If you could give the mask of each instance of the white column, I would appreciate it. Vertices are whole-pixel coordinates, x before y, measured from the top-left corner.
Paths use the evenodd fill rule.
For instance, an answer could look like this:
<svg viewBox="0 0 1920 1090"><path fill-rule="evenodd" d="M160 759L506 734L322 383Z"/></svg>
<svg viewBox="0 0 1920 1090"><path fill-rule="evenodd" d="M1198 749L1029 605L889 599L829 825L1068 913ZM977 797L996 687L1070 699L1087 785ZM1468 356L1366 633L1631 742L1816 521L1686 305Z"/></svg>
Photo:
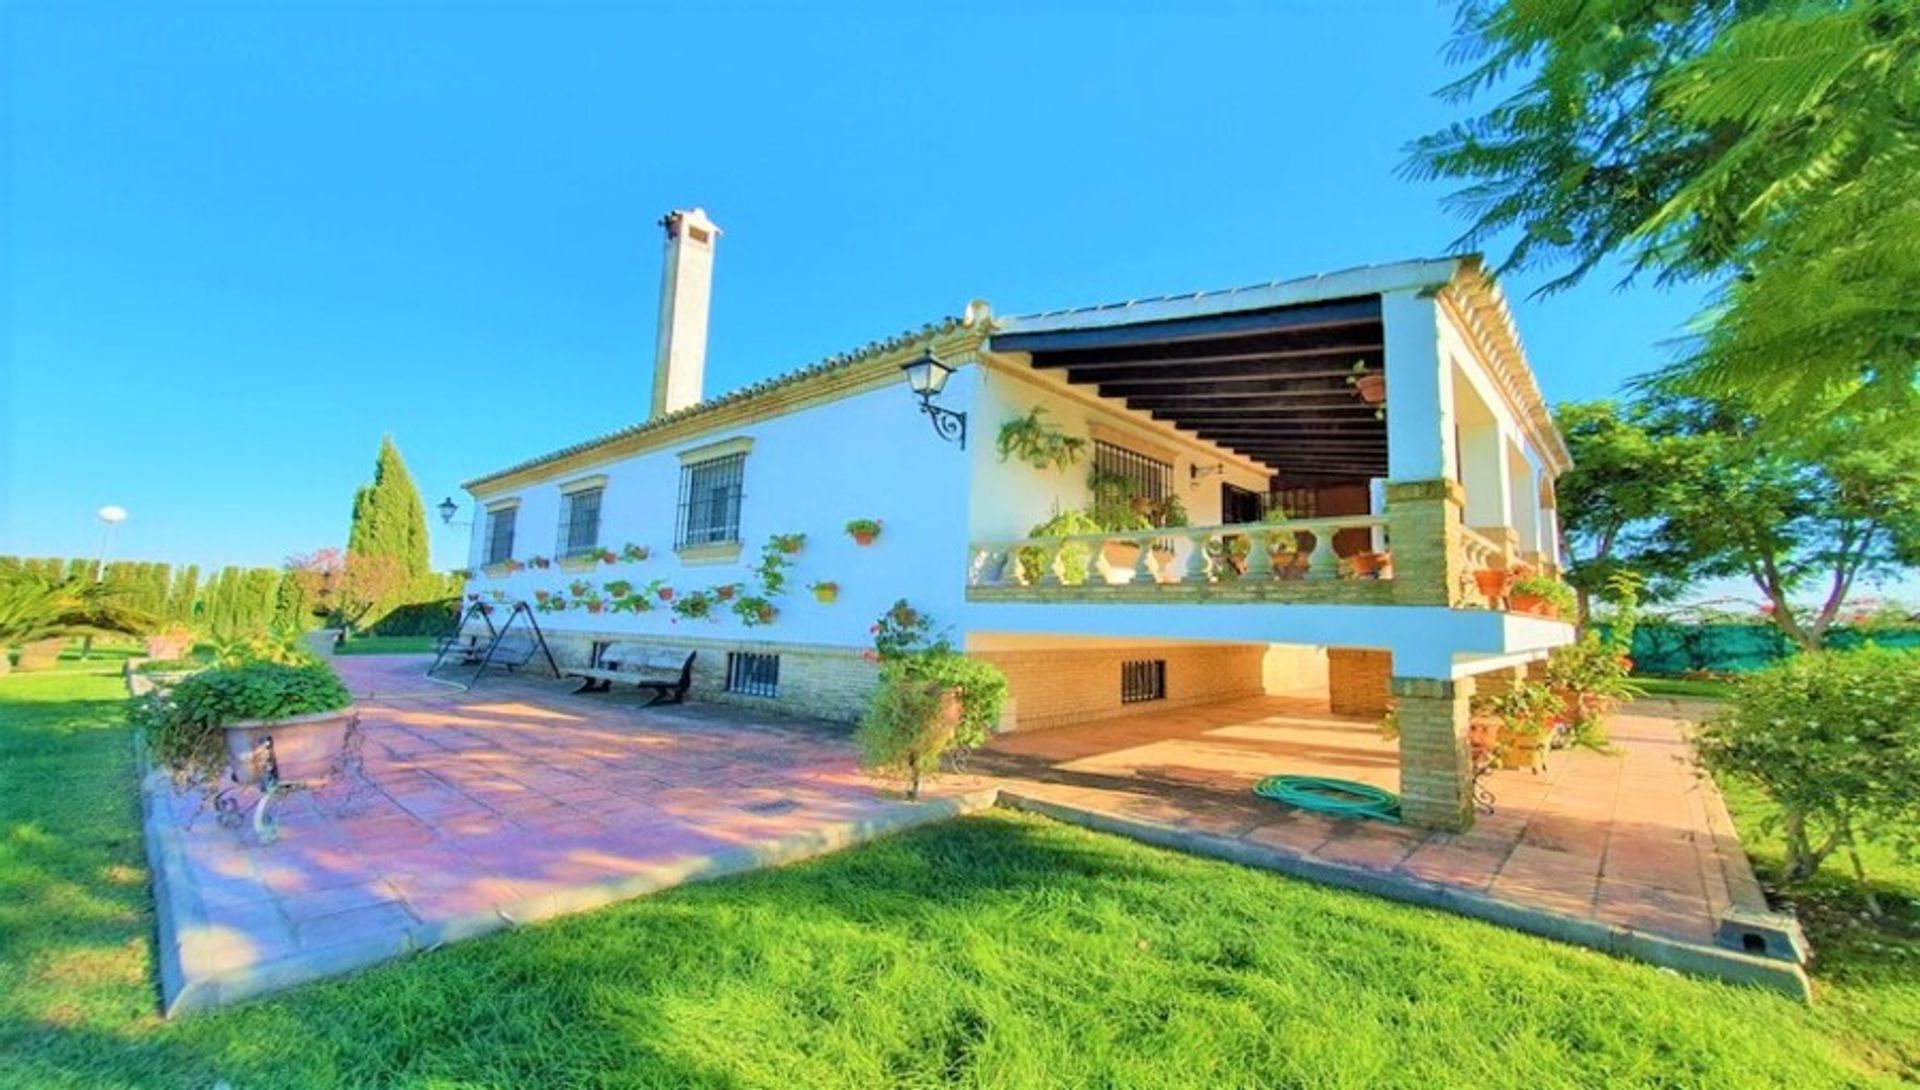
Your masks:
<svg viewBox="0 0 1920 1090"><path fill-rule="evenodd" d="M1469 527L1482 528L1515 525L1510 519L1514 496L1514 483L1510 475L1506 451L1508 445L1497 421L1489 414L1485 418L1462 427L1460 434L1460 461L1466 498L1464 521Z"/></svg>
<svg viewBox="0 0 1920 1090"><path fill-rule="evenodd" d="M1506 461L1511 482L1510 525L1515 529L1522 551L1542 551L1539 527L1539 489L1532 465L1519 445L1510 440L1506 443Z"/></svg>
<svg viewBox="0 0 1920 1090"><path fill-rule="evenodd" d="M1388 473L1391 481L1423 481L1454 477L1454 415L1452 383L1439 348L1439 318L1433 298L1410 290L1385 294L1382 299L1385 353L1384 368L1387 396Z"/></svg>

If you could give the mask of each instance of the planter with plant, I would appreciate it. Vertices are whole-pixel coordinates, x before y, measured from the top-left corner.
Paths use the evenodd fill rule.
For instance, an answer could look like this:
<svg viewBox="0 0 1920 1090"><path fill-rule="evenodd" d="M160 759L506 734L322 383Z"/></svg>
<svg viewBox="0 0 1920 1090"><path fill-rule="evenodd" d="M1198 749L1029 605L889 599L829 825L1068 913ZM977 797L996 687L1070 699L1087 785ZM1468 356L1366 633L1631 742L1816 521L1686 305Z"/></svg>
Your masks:
<svg viewBox="0 0 1920 1090"><path fill-rule="evenodd" d="M143 729L154 759L180 783L208 787L219 784L223 770L239 784L315 783L341 771L348 752L347 738L354 719L351 694L329 667L319 662L292 664L255 661L233 666L218 666L186 677L165 693L153 693L135 703L131 714L135 725Z"/></svg>
<svg viewBox="0 0 1920 1090"><path fill-rule="evenodd" d="M696 591L674 598L670 589L666 592L667 598L671 603L670 607L677 619L711 619L715 598L707 591Z"/></svg>
<svg viewBox="0 0 1920 1090"><path fill-rule="evenodd" d="M603 585L602 589L609 598L615 600L625 599L632 596L634 587L631 581L623 579L609 581Z"/></svg>
<svg viewBox="0 0 1920 1090"><path fill-rule="evenodd" d="M1347 379L1348 384L1352 386L1362 401L1370 405L1378 405L1384 402L1386 394L1384 374L1368 370L1364 360L1355 363Z"/></svg>
<svg viewBox="0 0 1920 1090"><path fill-rule="evenodd" d="M1094 547L1086 541L1063 542L1057 549L1053 562L1049 563L1048 548L1038 545L1021 547L1015 553L1024 581L1031 586L1045 581L1051 570L1068 586L1086 583L1091 567ZM1027 535L1032 538L1064 537L1099 533L1103 530L1089 515L1079 511L1064 511L1033 527Z"/></svg>
<svg viewBox="0 0 1920 1090"><path fill-rule="evenodd" d="M809 589L821 604L830 604L837 601L840 587L835 581L819 581L809 585Z"/></svg>
<svg viewBox="0 0 1920 1090"><path fill-rule="evenodd" d="M746 627L756 627L771 624L776 618L778 611L774 603L764 597L756 595L743 595L732 602L730 609Z"/></svg>
<svg viewBox="0 0 1920 1090"><path fill-rule="evenodd" d="M1476 569L1473 574L1476 588L1481 596L1493 605L1497 605L1508 598L1517 579L1524 573L1520 570L1513 568L1489 568Z"/></svg>
<svg viewBox="0 0 1920 1090"><path fill-rule="evenodd" d="M879 536L883 525L881 521L876 519L861 518L849 521L844 529L859 546L868 546Z"/></svg>
<svg viewBox="0 0 1920 1090"><path fill-rule="evenodd" d="M547 570L552 566L552 562L549 558L542 556L532 556L526 562L527 566L537 570Z"/></svg>
<svg viewBox="0 0 1920 1090"><path fill-rule="evenodd" d="M1504 768L1537 770L1544 765L1544 755L1560 709L1559 701L1551 689L1540 683L1524 679L1515 679L1504 690L1475 698L1472 710L1498 716L1500 723L1500 761Z"/></svg>
<svg viewBox="0 0 1920 1090"><path fill-rule="evenodd" d="M1558 579L1538 574L1515 579L1508 597L1511 610L1555 619L1572 616L1577 606L1577 597L1572 587Z"/></svg>
<svg viewBox="0 0 1920 1090"><path fill-rule="evenodd" d="M650 558L650 551L647 547L633 543L626 543L620 551L620 559L625 562L636 563L645 561Z"/></svg>
<svg viewBox="0 0 1920 1090"><path fill-rule="evenodd" d="M1001 425L996 440L996 448L1001 462L1016 459L1037 469L1065 470L1084 459L1089 444L1087 439L1068 436L1043 420L1045 409L1036 406L1026 415L1010 419Z"/></svg>
<svg viewBox="0 0 1920 1090"><path fill-rule="evenodd" d="M773 534L769 540L769 547L783 554L790 555L799 553L804 546L806 539L806 534L802 533Z"/></svg>
<svg viewBox="0 0 1920 1090"><path fill-rule="evenodd" d="M581 599L579 604L583 606L589 614L602 614L606 608L606 600L599 595L591 593Z"/></svg>
<svg viewBox="0 0 1920 1090"><path fill-rule="evenodd" d="M924 780L938 771L944 758L953 752L971 750L984 742L1000 719L1006 701L1007 683L1003 674L989 663L956 653L945 637L931 637L932 621L902 599L874 624L875 647L870 656L881 663L880 679L855 735L864 766L875 773L902 778L907 799L917 799Z"/></svg>
<svg viewBox="0 0 1920 1090"><path fill-rule="evenodd" d="M569 584L568 591L574 598L584 598L593 591L593 584L583 579L576 579Z"/></svg>

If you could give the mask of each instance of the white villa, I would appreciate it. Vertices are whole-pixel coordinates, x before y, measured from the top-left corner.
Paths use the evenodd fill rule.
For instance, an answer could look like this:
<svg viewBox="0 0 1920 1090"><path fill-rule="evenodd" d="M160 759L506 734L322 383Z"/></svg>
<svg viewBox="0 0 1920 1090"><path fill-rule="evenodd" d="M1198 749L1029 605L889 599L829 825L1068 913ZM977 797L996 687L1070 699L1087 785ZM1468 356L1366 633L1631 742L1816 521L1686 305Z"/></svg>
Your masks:
<svg viewBox="0 0 1920 1090"><path fill-rule="evenodd" d="M1558 565L1553 480L1569 466L1505 302L1477 256L1403 261L1235 289L1020 316L999 316L977 301L960 315L720 396L701 386L716 228L699 209L669 214L651 418L473 478L472 596L505 605L527 601L561 665L586 665L611 641L634 641L696 652L693 695L852 720L873 681L871 625L900 598L931 617L959 647L999 664L1012 683L1007 728L1025 730L1266 693L1328 692L1333 711L1373 715L1398 707L1404 814L1416 824L1459 828L1472 818L1467 706L1477 676L1506 676L1574 637L1570 624L1496 609L1476 591L1476 569ZM1089 508L1096 483L1141 521L1124 526L1067 520L1061 535L1029 536L1055 516ZM786 563L783 586L770 593L761 563L769 549ZM863 545L846 528L853 519L879 522L879 535ZM1029 440L1003 456L1001 437L1024 419Z"/></svg>

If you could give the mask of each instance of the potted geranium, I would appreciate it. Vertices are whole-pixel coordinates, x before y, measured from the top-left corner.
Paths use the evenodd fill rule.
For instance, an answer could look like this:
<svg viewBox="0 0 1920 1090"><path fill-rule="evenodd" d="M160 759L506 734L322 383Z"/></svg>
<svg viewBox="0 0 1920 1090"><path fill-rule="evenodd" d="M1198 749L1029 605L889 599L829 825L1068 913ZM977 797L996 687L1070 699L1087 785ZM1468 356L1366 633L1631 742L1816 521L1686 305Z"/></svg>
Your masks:
<svg viewBox="0 0 1920 1090"><path fill-rule="evenodd" d="M1364 361L1355 362L1347 381L1354 389L1364 403L1371 405L1381 404L1385 398L1385 379L1383 374L1368 370Z"/></svg>
<svg viewBox="0 0 1920 1090"><path fill-rule="evenodd" d="M1475 709L1500 717L1500 761L1504 768L1536 770L1544 764L1544 756L1555 721L1561 710L1559 700L1548 686L1529 680L1515 680L1505 690L1475 698Z"/></svg>
<svg viewBox="0 0 1920 1090"><path fill-rule="evenodd" d="M845 526L845 530L859 546L869 546L879 535L882 528L882 521L874 519L860 518L849 521Z"/></svg>
<svg viewBox="0 0 1920 1090"><path fill-rule="evenodd" d="M200 671L184 678L164 692L151 693L135 704L132 714L157 761L183 783L214 786L225 769L238 784L318 783L340 771L356 716L349 691L331 669L319 662L284 663L252 661Z"/></svg>
<svg viewBox="0 0 1920 1090"><path fill-rule="evenodd" d="M641 562L647 560L650 556L650 551L647 547L628 542L623 547L620 553L620 559L627 562Z"/></svg>
<svg viewBox="0 0 1920 1090"><path fill-rule="evenodd" d="M804 545L806 538L804 533L774 534L768 542L771 547L781 553L790 555L798 553Z"/></svg>
<svg viewBox="0 0 1920 1090"><path fill-rule="evenodd" d="M813 592L817 600L823 604L830 604L837 600L839 589L837 582L829 581L820 581L809 585L808 589Z"/></svg>
<svg viewBox="0 0 1920 1090"><path fill-rule="evenodd" d="M777 607L767 598L755 595L741 596L732 606L732 610L748 628L771 624L777 615Z"/></svg>
<svg viewBox="0 0 1920 1090"><path fill-rule="evenodd" d="M1523 572L1514 568L1489 568L1478 569L1473 573L1476 587L1482 597L1491 602L1498 602L1507 599L1516 581Z"/></svg>
<svg viewBox="0 0 1920 1090"><path fill-rule="evenodd" d="M1571 587L1557 579L1543 575L1528 575L1514 581L1509 596L1509 605L1512 610L1555 619L1572 615L1577 607L1577 599Z"/></svg>
<svg viewBox="0 0 1920 1090"><path fill-rule="evenodd" d="M550 559L544 556L533 556L528 559L527 565L538 570L546 570L550 568L552 563Z"/></svg>

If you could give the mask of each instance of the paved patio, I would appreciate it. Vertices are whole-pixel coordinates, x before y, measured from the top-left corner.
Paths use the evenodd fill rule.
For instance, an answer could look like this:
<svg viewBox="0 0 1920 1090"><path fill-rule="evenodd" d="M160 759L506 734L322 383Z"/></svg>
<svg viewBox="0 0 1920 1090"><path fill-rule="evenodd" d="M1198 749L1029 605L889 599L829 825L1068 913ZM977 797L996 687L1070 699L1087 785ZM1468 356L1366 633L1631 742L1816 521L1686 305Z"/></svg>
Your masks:
<svg viewBox="0 0 1920 1090"><path fill-rule="evenodd" d="M225 829L191 797L150 779L145 799L160 910L163 993L169 1013L218 1005L465 937L594 907L678 884L802 858L992 803L979 780L943 779L930 802L905 804L860 773L845 734L714 705L645 709L630 695L574 696L565 682L490 677L469 694L423 680L424 660L412 657L342 657L334 665L361 699L366 775L357 793L341 782L279 803L279 840L263 847L247 829Z"/></svg>
<svg viewBox="0 0 1920 1090"><path fill-rule="evenodd" d="M1398 750L1372 720L1334 715L1312 698L1269 697L1099 721L998 739L969 766L1002 781L1002 798L1071 820L1217 854L1447 907L1490 906L1475 915L1541 921L1534 929L1583 942L1582 935L1609 938L1605 946L1639 954L1638 945L1616 941L1631 935L1710 950L1730 909L1766 913L1764 898L1712 781L1696 775L1681 716L1651 703L1610 721L1615 754L1573 749L1554 752L1545 772L1497 771L1481 781L1494 806L1465 834L1429 832L1378 821L1335 818L1292 809L1252 794L1256 780L1277 773L1338 777L1398 790Z"/></svg>
<svg viewBox="0 0 1920 1090"><path fill-rule="evenodd" d="M164 1003L169 1013L215 1006L490 931L589 909L683 883L781 864L1001 802L1152 842L1439 907L1677 967L1792 990L1805 987L1797 966L1712 948L1716 926L1731 907L1764 912L1764 902L1712 784L1695 777L1678 718L1631 714L1614 720L1617 755L1562 751L1544 774L1496 773L1487 782L1497 804L1468 834L1449 835L1294 811L1250 793L1256 779L1278 771L1330 775L1396 787L1397 750L1370 722L1331 715L1313 701L1265 698L1004 736L912 805L862 775L844 730L723 706L644 707L636 695L573 695L569 682L492 676L471 693L425 681L423 658L336 658L361 707L365 776L290 796L278 807L280 839L261 846L248 829L227 829L156 776L146 784L148 843L156 881Z"/></svg>

